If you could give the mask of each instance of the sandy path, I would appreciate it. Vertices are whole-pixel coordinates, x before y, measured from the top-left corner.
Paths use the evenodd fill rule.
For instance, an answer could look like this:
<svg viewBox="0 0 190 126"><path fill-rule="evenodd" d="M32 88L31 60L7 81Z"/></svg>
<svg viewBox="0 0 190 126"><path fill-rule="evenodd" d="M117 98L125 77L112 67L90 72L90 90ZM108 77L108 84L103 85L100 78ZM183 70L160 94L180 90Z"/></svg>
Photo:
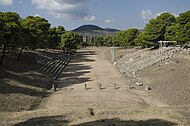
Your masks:
<svg viewBox="0 0 190 126"><path fill-rule="evenodd" d="M141 108L146 108L151 105L155 106L166 106L166 105L157 100L153 100L153 98L149 97L147 92L138 91L134 90L129 90L128 87L126 78L120 74L110 62L104 58L105 53L101 49L97 50L96 48L86 48L88 49L83 49L78 52L73 58L69 66L65 71L61 78L57 82L59 90L51 95L46 101L42 108L50 109L54 109L71 110L83 108L104 109L114 109ZM88 90L85 90L85 83L87 86ZM102 85L102 89L99 88L100 83ZM116 89L114 88L114 84L116 84Z"/></svg>

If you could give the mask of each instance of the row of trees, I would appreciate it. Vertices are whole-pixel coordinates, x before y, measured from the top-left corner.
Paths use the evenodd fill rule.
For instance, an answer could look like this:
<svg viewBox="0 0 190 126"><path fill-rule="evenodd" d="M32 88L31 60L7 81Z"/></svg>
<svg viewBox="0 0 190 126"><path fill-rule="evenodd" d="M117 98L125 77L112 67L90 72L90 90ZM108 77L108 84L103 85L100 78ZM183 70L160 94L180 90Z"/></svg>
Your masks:
<svg viewBox="0 0 190 126"><path fill-rule="evenodd" d="M163 41L177 41L177 44L185 44L186 42L190 42L190 11L186 11L188 12L182 13L177 17L174 17L172 14L168 13L163 13L155 18L150 20L149 23L147 23L143 32L140 32L138 29L134 28L123 31L118 32L115 36L111 37L112 36L99 37L94 41L94 45L99 46L142 46L147 47L156 46L158 45L158 41L162 40Z"/></svg>
<svg viewBox="0 0 190 126"><path fill-rule="evenodd" d="M60 26L51 28L50 26L51 24L44 18L37 16L29 16L23 19L20 18L19 14L12 12L0 12L0 48L3 44L3 49L0 64L2 63L6 50L11 47L13 53L17 48L21 49L17 58L18 60L24 48L34 49L39 48L61 48L66 51L71 51L72 49L76 49L79 45L86 46L90 43L82 42L82 37L76 33L69 31L65 31L64 27ZM94 38L90 45L101 46L142 46L149 47L158 45L158 41L162 40L177 41L177 44L183 44L190 41L190 9L188 12L182 13L177 17L175 17L169 13L163 13L159 16L154 19L152 19L147 23L145 28L143 32L140 32L137 28L133 28L123 31L118 32L115 36L110 36L100 37Z"/></svg>
<svg viewBox="0 0 190 126"><path fill-rule="evenodd" d="M134 40L140 33L140 31L139 30L135 28L132 28L130 29L118 32L115 36L111 36L109 35L102 37L96 37L91 45L98 46L124 46L122 47L129 46L135 46Z"/></svg>
<svg viewBox="0 0 190 126"><path fill-rule="evenodd" d="M11 48L13 53L16 49L20 49L19 55L18 55L17 59L19 59L21 53L24 48L32 49L33 50L37 48L56 48L60 47L65 50L70 51L72 49L77 47L78 43L80 43L81 39L79 39L79 35L75 33L69 31L65 31L64 27L60 26L51 28L50 26L51 24L44 18L37 16L29 16L23 19L20 18L19 14L18 14L14 12L0 12L0 44L3 48L0 64L2 64L6 50L10 48Z"/></svg>

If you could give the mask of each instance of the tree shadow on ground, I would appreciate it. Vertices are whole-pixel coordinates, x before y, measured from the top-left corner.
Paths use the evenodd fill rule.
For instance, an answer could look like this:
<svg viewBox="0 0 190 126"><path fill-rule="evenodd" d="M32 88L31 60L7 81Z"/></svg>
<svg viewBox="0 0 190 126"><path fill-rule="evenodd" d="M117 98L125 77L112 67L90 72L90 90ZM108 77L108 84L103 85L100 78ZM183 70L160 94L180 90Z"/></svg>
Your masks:
<svg viewBox="0 0 190 126"><path fill-rule="evenodd" d="M65 71L59 76L63 78L60 79L60 84L58 84L59 89L60 88L69 86L77 84L85 83L91 81L92 81L92 79L88 77L86 77L82 76L91 72L90 70L92 69L91 67L83 64L73 64L69 65L69 67L65 69Z"/></svg>
<svg viewBox="0 0 190 126"><path fill-rule="evenodd" d="M43 94L42 95L43 90L48 89L50 89L51 85L50 84L50 79L47 78L47 77L40 73L38 71L40 67L39 63L38 65L35 59L35 54L30 52L28 52L23 54L21 59L19 61L11 57L7 57L3 65L1 66L0 67L0 94L5 94L16 93L28 95L33 96L42 96ZM40 89L41 91L37 90Z"/></svg>
<svg viewBox="0 0 190 126"><path fill-rule="evenodd" d="M64 77L73 77L80 76L91 72L89 71L80 71L78 72L72 72L64 74Z"/></svg>
<svg viewBox="0 0 190 126"><path fill-rule="evenodd" d="M87 65L76 63L72 63L74 64L70 64L68 65L69 69L69 71L73 72L80 71L89 70L93 68ZM68 71L68 70L64 70L65 72Z"/></svg>
<svg viewBox="0 0 190 126"><path fill-rule="evenodd" d="M14 126L67 126L70 121L68 121L65 117L65 116L60 115L58 116L47 116L43 117L42 115L42 117L38 117L30 119L20 123L13 125Z"/></svg>
<svg viewBox="0 0 190 126"><path fill-rule="evenodd" d="M84 62L94 62L95 60L94 59L90 59L89 56L76 54L72 59L70 62L71 63Z"/></svg>
<svg viewBox="0 0 190 126"><path fill-rule="evenodd" d="M71 61L71 63L84 62L93 62L96 60L88 58L93 55L96 55L95 51L91 50L90 51L88 50L83 50L79 52L76 52L74 56Z"/></svg>
<svg viewBox="0 0 190 126"><path fill-rule="evenodd" d="M30 71L26 73L27 72L23 73L17 73L10 71L3 71L5 72L1 75L0 76L2 79L0 80L9 80L17 82L15 83L19 83L19 84L24 86L25 85L34 87L39 88L49 89L51 85L48 83L50 83L50 79L49 79L43 75L39 73L37 73L34 71Z"/></svg>
<svg viewBox="0 0 190 126"><path fill-rule="evenodd" d="M33 52L24 52L21 57L20 60L16 60L16 57L11 55L7 56L6 57L4 62L0 67L4 67L3 68L5 67L7 71L12 71L20 73L25 72L37 70L41 67L41 64L38 64L36 61L36 54Z"/></svg>
<svg viewBox="0 0 190 126"><path fill-rule="evenodd" d="M142 120L138 121L134 120L121 120L117 118L113 118L115 119L105 119L97 120L92 122L88 122L80 124L74 125L72 126L173 126L177 125L176 123L169 121L160 119L156 119Z"/></svg>
<svg viewBox="0 0 190 126"><path fill-rule="evenodd" d="M96 52L94 50L90 49L84 49L86 50L82 50L82 52L76 52L79 53L82 55L96 55Z"/></svg>
<svg viewBox="0 0 190 126"><path fill-rule="evenodd" d="M43 90L39 91L32 89L24 87L20 87L17 85L9 84L5 81L1 81L0 84L0 94L9 94L13 93L14 94L19 94L17 93L21 94L25 94L26 95L38 97L38 96L43 97L45 97L45 92L44 94Z"/></svg>
<svg viewBox="0 0 190 126"><path fill-rule="evenodd" d="M92 68L90 65L83 64L83 62L95 62L95 60L90 58L90 55L95 55L95 53L94 51L84 50L84 51L76 53L69 64L64 70L62 74L60 76L61 80L60 78L60 84L57 84L59 88L60 88L72 85L84 83L91 81L93 80L89 77L82 76L89 73L90 73Z"/></svg>
<svg viewBox="0 0 190 126"><path fill-rule="evenodd" d="M34 109L39 105L41 100L48 95L47 90L51 88L51 82L49 78L39 72L39 67L40 69L41 65L37 63L35 57L35 53L30 52L27 52L23 53L19 61L15 59L17 58L13 55L6 56L5 59L3 63L0 67L0 111L11 111L9 112L18 111L29 110Z"/></svg>

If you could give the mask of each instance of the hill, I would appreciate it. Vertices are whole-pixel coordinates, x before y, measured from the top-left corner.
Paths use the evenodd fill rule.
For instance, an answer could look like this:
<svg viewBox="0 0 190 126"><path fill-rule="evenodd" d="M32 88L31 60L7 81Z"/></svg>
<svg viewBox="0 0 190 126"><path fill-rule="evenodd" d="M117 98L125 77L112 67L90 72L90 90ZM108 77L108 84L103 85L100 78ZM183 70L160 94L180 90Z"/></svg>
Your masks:
<svg viewBox="0 0 190 126"><path fill-rule="evenodd" d="M120 30L108 28L105 28L105 29L95 25L83 25L79 27L73 30L71 30L80 34L80 35L87 36L104 36L109 35L113 36L114 35L119 31L120 31Z"/></svg>
<svg viewBox="0 0 190 126"><path fill-rule="evenodd" d="M105 28L106 31L111 32L119 32L121 30L109 28Z"/></svg>
<svg viewBox="0 0 190 126"><path fill-rule="evenodd" d="M72 31L79 32L91 31L96 30L104 30L104 29L98 26L94 25L84 25L80 26Z"/></svg>

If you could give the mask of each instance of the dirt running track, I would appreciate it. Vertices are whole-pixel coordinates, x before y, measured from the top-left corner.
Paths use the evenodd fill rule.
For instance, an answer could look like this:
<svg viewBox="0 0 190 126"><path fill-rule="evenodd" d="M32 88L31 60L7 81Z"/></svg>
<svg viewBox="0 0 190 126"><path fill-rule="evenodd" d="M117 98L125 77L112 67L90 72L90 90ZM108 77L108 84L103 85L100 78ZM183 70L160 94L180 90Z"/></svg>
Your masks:
<svg viewBox="0 0 190 126"><path fill-rule="evenodd" d="M168 106L158 100L156 102L155 98L150 97L147 92L138 91L129 89L128 84L127 78L122 75L114 66L110 61L105 58L107 53L105 49L101 50L96 48L96 52L92 47L87 49L83 49L78 52L73 58L69 66L64 73L57 83L59 91L50 96L44 104L43 108L49 109L53 109L58 108L68 110L86 108L86 109L90 108L97 109L114 109L119 110L117 109L134 108L146 108L150 106L156 106L163 107ZM87 90L85 90L85 84L87 84ZM103 86L100 88L100 84ZM154 102L152 102L153 98Z"/></svg>

